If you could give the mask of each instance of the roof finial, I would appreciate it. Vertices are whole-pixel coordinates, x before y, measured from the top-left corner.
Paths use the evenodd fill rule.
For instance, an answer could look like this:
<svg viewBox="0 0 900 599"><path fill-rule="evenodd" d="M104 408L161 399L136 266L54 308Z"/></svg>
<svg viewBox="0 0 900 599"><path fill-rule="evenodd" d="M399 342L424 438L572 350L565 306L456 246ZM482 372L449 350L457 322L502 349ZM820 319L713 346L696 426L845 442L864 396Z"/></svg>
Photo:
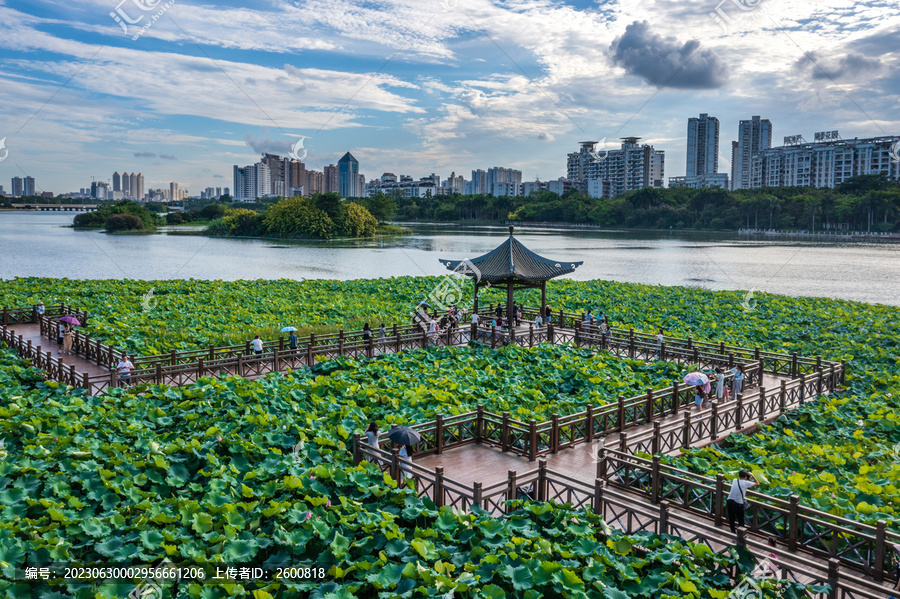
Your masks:
<svg viewBox="0 0 900 599"><path fill-rule="evenodd" d="M510 236L514 235L513 234L514 227L515 226L511 225L509 227Z"/></svg>

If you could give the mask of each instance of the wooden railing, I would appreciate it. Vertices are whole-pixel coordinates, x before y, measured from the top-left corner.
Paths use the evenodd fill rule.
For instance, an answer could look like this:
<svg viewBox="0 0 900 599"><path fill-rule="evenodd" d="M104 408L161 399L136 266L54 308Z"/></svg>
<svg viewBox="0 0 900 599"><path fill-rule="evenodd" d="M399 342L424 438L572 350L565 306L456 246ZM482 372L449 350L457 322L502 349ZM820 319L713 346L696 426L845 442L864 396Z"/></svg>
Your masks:
<svg viewBox="0 0 900 599"><path fill-rule="evenodd" d="M896 574L890 567L891 545L900 542L900 534L887 530L886 522L881 520L874 526L826 513L800 504L798 496L792 495L788 501L748 490L747 498L751 504L748 530L774 539L786 545L789 550L803 550L820 557L838 559L841 563L866 572L877 581L888 579L896 580ZM662 464L658 455L649 460L615 450L601 449L598 464L598 477L612 486L620 487L648 498L651 503L657 504L664 500L682 509L712 520L715 526L722 526L728 492L724 475L711 478Z"/></svg>
<svg viewBox="0 0 900 599"><path fill-rule="evenodd" d="M0 325L10 326L18 324L37 324L41 316L38 305L34 305L26 308L12 308L4 307L0 313ZM45 308L43 316L57 320L62 316L75 316L83 325L87 320L88 316L86 312L80 311L66 304L62 303L60 304L44 306Z"/></svg>
<svg viewBox="0 0 900 599"><path fill-rule="evenodd" d="M545 460L539 460L537 468L523 473L509 471L506 479L487 485L477 482L467 485L447 477L441 467L429 470L399 456L396 449L388 451L368 445L356 434L353 445L354 466L368 460L400 484L409 479L414 480L417 495L431 499L438 507L447 506L462 512L470 511L476 506L496 516L501 516L511 511L510 501L519 499L550 502L591 511L602 516L609 525L630 534L646 531L658 534L668 534L711 545L730 545L716 525L715 515L709 516L707 506L716 502L707 495L718 492L721 499L726 496L724 485L699 483L702 497L696 499L689 493L678 495L670 474L658 461L642 464L650 473L631 470L631 478L652 481L655 462L659 500L652 505L638 500L632 493L647 495L646 484L635 489L612 481L612 468L622 470L625 466L611 462L617 458L627 460L630 468L633 457L607 451L598 467L598 476L591 484L548 469ZM830 586L830 592L814 596L832 599L884 599L886 587L841 570L841 564L857 568L861 563L831 557L831 553L800 542L800 538L786 559L778 562L781 579ZM737 544L744 545L760 562L772 551L772 547L740 528ZM792 502L798 515L796 525L818 530L832 524L804 511ZM864 537L872 531L856 529L851 533L862 535L852 540L857 543L876 542ZM768 531L751 523L750 532L769 535ZM881 544L892 540L894 536L885 536ZM824 568L818 557L828 558ZM695 518L695 513L709 517Z"/></svg>

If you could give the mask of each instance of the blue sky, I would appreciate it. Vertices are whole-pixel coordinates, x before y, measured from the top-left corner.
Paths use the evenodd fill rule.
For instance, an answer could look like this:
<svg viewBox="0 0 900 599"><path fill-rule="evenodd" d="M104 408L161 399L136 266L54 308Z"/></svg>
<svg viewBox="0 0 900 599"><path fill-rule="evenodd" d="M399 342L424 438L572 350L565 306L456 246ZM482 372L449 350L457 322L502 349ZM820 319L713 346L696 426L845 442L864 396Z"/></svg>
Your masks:
<svg viewBox="0 0 900 599"><path fill-rule="evenodd" d="M895 2L780 0L568 2L545 0L274 0L204 3L193 0L0 0L0 135L9 153L0 164L0 183L8 190L11 176L34 175L39 189L59 193L89 186L92 177L107 181L114 171L144 172L147 189L177 181L195 193L208 186L231 186L232 164L251 164L262 150L286 154L298 137L305 137L309 167L320 169L351 150L368 179L387 171L419 177L435 172L442 177L497 165L522 169L525 179L563 177L566 155L582 141L638 136L666 152L666 177L684 174L686 119L704 111L720 119L720 171L727 171L739 119L758 114L772 121L776 145L786 135L836 129L846 138L900 133L900 13ZM125 32L110 13L133 22Z"/></svg>

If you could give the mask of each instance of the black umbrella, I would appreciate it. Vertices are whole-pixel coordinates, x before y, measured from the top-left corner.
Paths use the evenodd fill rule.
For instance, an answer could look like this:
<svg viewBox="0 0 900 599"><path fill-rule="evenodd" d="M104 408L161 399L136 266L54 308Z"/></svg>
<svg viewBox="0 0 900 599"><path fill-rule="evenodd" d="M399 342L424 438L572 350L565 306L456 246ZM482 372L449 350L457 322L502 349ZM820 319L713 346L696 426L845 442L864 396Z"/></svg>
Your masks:
<svg viewBox="0 0 900 599"><path fill-rule="evenodd" d="M426 302L424 301L420 301L417 307L421 307L423 306L428 308L432 308L432 306Z"/></svg>
<svg viewBox="0 0 900 599"><path fill-rule="evenodd" d="M414 429L406 426L400 426L391 429L387 435L390 440L401 445L411 446L417 444L421 439L420 433Z"/></svg>

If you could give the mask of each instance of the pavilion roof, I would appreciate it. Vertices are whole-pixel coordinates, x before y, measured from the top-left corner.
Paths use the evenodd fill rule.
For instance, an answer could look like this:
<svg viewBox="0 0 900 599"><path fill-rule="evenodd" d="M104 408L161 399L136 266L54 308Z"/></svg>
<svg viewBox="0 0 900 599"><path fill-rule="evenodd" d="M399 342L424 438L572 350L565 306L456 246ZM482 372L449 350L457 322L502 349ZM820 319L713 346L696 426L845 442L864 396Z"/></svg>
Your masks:
<svg viewBox="0 0 900 599"><path fill-rule="evenodd" d="M439 260L448 269L473 278L477 281L484 280L494 282L502 280L515 279L526 281L543 281L574 272L577 267L582 265L584 261L557 261L540 256L526 247L513 236L513 229L511 225L509 237L500 246L481 256L468 260Z"/></svg>

